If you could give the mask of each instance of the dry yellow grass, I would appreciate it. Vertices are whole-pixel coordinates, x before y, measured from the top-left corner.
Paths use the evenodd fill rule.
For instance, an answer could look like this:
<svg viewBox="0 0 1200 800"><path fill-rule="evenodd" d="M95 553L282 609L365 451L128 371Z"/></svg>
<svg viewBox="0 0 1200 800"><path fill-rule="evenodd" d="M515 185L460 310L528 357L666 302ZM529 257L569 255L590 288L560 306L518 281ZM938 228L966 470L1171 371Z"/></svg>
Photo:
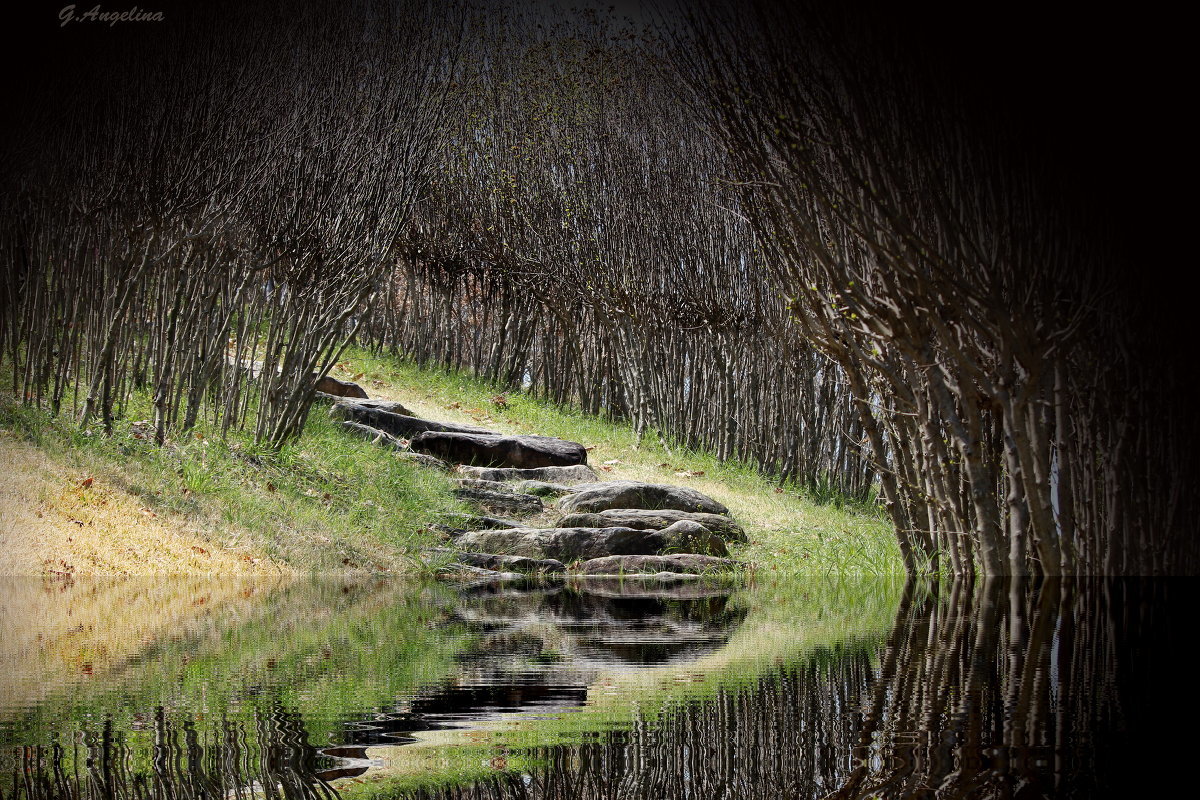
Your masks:
<svg viewBox="0 0 1200 800"><path fill-rule="evenodd" d="M91 476L75 473L62 465L47 460L44 451L0 433L0 575L87 576L164 575L213 575L274 576L293 573L290 567L250 551L216 545L181 518L157 514L143 506L135 496Z"/></svg>
<svg viewBox="0 0 1200 800"><path fill-rule="evenodd" d="M219 580L198 576L179 576L167 580L142 578L5 577L0 579L0 697L31 705L44 696L76 682L99 679L118 668L152 642L169 635L180 636L215 619L227 619L246 614L262 599L291 578L262 579L247 576Z"/></svg>

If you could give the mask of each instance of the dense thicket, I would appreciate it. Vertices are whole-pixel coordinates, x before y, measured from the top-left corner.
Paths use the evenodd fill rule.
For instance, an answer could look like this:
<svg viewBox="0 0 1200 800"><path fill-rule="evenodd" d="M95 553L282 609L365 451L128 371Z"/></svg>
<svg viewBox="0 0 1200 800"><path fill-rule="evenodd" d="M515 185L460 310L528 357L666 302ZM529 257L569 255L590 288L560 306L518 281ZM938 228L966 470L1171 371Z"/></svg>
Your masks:
<svg viewBox="0 0 1200 800"><path fill-rule="evenodd" d="M719 134L743 193L741 206L764 249L768 273L790 288L790 306L806 339L843 369L874 453L887 455L881 486L910 569L946 557L956 575L978 567L986 574L1159 572L1196 561L1187 521L1196 513L1194 427L1179 424L1170 346L1147 347L1126 317L1138 310L1123 293L1130 264L1110 256L1112 238L1088 223L1053 182L1042 153L1027 153L1003 109L981 109L966 86L945 78L946 63L922 58L917 43L866 17L755 3L731 13L716 7L690 17L689 34L678 38L673 60L693 90L697 107Z"/></svg>
<svg viewBox="0 0 1200 800"><path fill-rule="evenodd" d="M412 249L377 306L372 338L416 359L454 366L594 412L632 420L639 432L658 431L687 446L711 449L724 458L739 458L810 486L831 486L846 494L865 498L875 471L857 447L864 433L839 371L807 342L789 316L781 285L762 272L754 232L737 210L740 202L726 154L687 104L654 48L659 44L603 16L585 15L560 20L493 5L470 20L443 156L413 232Z"/></svg>
<svg viewBox="0 0 1200 800"><path fill-rule="evenodd" d="M264 17L235 10L187 25L159 26L126 50L119 39L84 42L63 69L31 87L24 117L10 131L0 246L5 261L0 346L10 366L12 388L27 400L75 412L85 426L98 417L109 430L135 387L152 393L157 439L192 426L206 412L223 426L251 424L258 439L277 444L297 434L306 417L315 381L333 365L386 270L395 262L399 236L421 187L443 100L451 30L413 23L431 17L425 2L407 3L359 3L348 11L283 5L280 17ZM103 56L104 70L86 69L96 55Z"/></svg>

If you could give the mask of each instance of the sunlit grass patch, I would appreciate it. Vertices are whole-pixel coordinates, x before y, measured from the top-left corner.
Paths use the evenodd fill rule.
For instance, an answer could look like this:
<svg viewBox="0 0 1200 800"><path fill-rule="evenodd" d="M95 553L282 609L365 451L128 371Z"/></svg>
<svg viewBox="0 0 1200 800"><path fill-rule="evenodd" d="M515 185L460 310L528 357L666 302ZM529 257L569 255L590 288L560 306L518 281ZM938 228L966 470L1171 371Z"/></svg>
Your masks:
<svg viewBox="0 0 1200 800"><path fill-rule="evenodd" d="M132 419L119 420L111 437L96 431L79 431L72 423L0 397L0 426L11 440L37 444L36 460L80 482L91 476L95 485L129 496L131 505L111 504L112 527L129 538L127 562L101 566L99 560L75 565L75 574L165 574L196 571L225 574L238 571L217 556L228 551L257 570L259 563L276 564L275 571L412 571L420 566L411 552L434 542L427 525L436 515L461 510L444 476L403 461L390 452L342 433L320 408L315 408L302 438L277 451L253 443L250 435L235 431L225 438L204 424L162 446L156 445L136 403L131 405ZM211 569L198 570L181 557L178 563L162 563L154 558L155 547L171 539L164 532L186 530L210 558ZM13 553L6 571L17 574L44 574L40 560L31 564L21 553ZM115 550L119 535L97 538L95 550ZM155 518L155 536L138 536L139 526ZM14 498L3 516L11 518L21 504Z"/></svg>

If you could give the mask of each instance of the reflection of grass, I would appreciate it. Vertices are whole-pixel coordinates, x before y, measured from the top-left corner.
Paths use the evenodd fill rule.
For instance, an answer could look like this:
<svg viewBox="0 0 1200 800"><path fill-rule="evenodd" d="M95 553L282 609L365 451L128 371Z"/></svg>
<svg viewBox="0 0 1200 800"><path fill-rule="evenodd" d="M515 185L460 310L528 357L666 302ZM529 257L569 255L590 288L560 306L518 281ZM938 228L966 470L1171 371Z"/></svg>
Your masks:
<svg viewBox="0 0 1200 800"><path fill-rule="evenodd" d="M162 581L132 578L76 579L0 578L0 697L21 698L24 704L33 705L54 692L83 692L109 679L110 674L126 667L150 641L172 638L179 639L209 627L252 615L259 601L282 583L244 578L222 580L191 576Z"/></svg>
<svg viewBox="0 0 1200 800"><path fill-rule="evenodd" d="M530 748L590 742L603 732L651 722L684 702L703 702L721 689L750 686L781 665L799 662L828 662L855 651L877 652L892 625L903 582L892 579L794 579L765 580L734 596L729 602L747 607L747 615L726 646L687 664L631 670L615 668L601 673L588 689L587 705L570 713L524 717L517 713L473 724L466 730L436 731L416 734L417 743L400 747L372 747L367 754L383 765L352 781L338 782L337 787L346 798L399 798L416 788L485 779L503 771L520 769Z"/></svg>
<svg viewBox="0 0 1200 800"><path fill-rule="evenodd" d="M189 716L200 729L226 716L249 720L282 708L304 713L310 741L319 746L330 743L345 717L365 714L394 702L397 696L443 679L468 638L459 628L442 626L449 598L440 587L381 581L363 584L322 582L293 584L259 596L254 603L227 603L152 641L91 680L66 681L5 730L20 730L31 742L43 740L52 731L87 728L96 718L111 717L119 731L143 728L144 715L159 706ZM156 596L152 585L143 585L143 592ZM20 670L24 665L8 663L7 669ZM97 599L112 599L110 594L97 594Z"/></svg>

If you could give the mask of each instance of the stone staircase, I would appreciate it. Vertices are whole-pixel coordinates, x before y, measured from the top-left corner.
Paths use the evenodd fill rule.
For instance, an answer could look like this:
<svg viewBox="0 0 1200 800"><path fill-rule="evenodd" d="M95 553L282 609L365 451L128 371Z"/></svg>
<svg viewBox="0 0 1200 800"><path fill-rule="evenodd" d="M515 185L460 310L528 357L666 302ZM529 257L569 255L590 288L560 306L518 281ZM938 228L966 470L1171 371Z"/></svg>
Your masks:
<svg viewBox="0 0 1200 800"><path fill-rule="evenodd" d="M365 438L423 466L449 472L456 496L479 511L432 524L446 539L446 546L427 552L429 562L446 561L438 573L478 581L508 581L536 576L615 577L663 582L691 581L712 574L736 575L745 565L730 558L726 542L746 542L745 533L723 504L690 487L625 480L602 480L587 465L587 451L581 444L552 437L504 434L480 428L417 418L396 402L335 397L330 413L350 435Z"/></svg>

